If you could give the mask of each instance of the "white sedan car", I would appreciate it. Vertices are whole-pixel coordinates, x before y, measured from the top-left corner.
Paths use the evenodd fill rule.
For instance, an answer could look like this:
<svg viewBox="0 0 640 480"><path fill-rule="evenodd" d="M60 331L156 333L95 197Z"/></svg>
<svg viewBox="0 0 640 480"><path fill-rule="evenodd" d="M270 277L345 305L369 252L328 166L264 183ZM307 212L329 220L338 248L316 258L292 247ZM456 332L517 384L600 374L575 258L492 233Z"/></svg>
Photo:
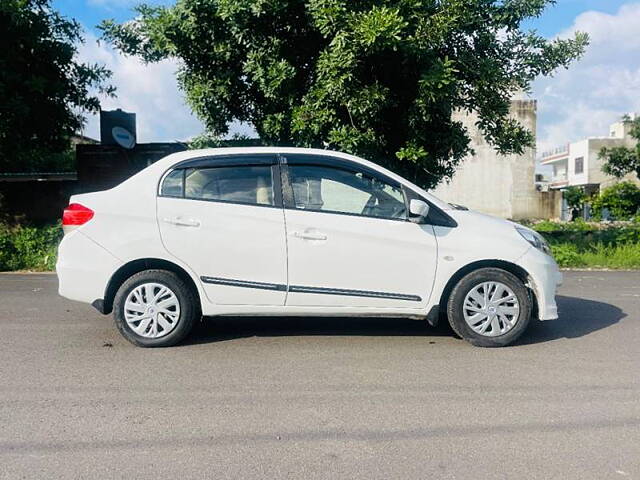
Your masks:
<svg viewBox="0 0 640 480"><path fill-rule="evenodd" d="M146 347L171 346L183 340L200 317L224 315L357 316L409 317L435 323L446 317L456 333L474 345L488 347L509 345L524 332L532 316L545 320L557 319L555 294L562 277L543 237L522 226L444 203L405 179L373 163L346 154L323 150L288 148L225 148L175 153L162 159L110 190L73 196L62 217L65 234L59 248L57 271L61 296L90 304L104 314L113 312L118 329L131 343Z"/></svg>

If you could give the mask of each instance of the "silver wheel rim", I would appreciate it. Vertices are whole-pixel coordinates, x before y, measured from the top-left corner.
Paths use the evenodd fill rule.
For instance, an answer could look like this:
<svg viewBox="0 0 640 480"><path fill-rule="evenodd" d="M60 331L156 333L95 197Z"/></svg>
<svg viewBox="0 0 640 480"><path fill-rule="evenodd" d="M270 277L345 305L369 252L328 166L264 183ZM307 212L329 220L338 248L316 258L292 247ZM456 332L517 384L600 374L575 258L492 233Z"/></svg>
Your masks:
<svg viewBox="0 0 640 480"><path fill-rule="evenodd" d="M145 338L159 338L167 335L177 326L180 315L180 304L174 292L165 285L158 283L144 283L133 289L126 298L124 309L125 320L130 328L138 335Z"/></svg>
<svg viewBox="0 0 640 480"><path fill-rule="evenodd" d="M520 314L519 302L513 290L503 283L497 282L484 282L474 287L465 298L463 306L464 319L470 328L475 332L483 336L494 337L506 334L516 325Z"/></svg>

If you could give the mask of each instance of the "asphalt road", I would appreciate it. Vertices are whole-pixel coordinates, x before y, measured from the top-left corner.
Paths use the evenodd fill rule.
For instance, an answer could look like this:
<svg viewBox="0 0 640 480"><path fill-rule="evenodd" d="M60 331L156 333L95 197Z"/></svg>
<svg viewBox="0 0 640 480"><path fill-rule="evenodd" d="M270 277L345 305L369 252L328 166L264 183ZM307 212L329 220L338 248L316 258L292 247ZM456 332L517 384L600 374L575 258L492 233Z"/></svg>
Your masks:
<svg viewBox="0 0 640 480"><path fill-rule="evenodd" d="M453 337L447 328L432 329L417 321L392 319L210 319L182 346L157 351L135 348L119 336L110 317L100 316L91 307L58 298L55 275L0 275L0 478L7 478L211 478L390 479L394 478L523 479L640 479L640 273L567 272L559 300L561 320L534 324L517 347L490 350L475 348Z"/></svg>

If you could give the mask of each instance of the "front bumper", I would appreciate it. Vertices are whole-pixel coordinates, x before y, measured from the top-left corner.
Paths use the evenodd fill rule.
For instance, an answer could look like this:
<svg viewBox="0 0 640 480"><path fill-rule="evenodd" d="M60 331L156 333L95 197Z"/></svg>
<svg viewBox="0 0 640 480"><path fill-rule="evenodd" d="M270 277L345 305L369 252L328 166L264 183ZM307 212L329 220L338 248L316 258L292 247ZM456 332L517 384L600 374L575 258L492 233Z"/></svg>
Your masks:
<svg viewBox="0 0 640 480"><path fill-rule="evenodd" d="M556 302L556 298L557 288L562 285L563 277L555 261L551 256L547 255L532 247L516 262L528 272L530 279L530 285L536 295L538 315L539 319L544 321L549 320L554 320L558 318L558 310Z"/></svg>

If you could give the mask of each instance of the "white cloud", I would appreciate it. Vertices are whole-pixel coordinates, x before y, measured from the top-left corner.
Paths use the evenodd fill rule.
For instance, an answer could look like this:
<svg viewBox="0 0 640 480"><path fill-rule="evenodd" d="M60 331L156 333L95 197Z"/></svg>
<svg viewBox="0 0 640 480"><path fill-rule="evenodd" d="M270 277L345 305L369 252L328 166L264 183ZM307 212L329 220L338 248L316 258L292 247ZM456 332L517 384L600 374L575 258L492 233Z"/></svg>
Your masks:
<svg viewBox="0 0 640 480"><path fill-rule="evenodd" d="M147 142L185 140L203 131L203 126L186 105L182 94L178 87L175 74L180 65L174 60L166 60L153 64L145 64L136 58L123 56L102 42L98 42L96 37L91 33L85 33L86 42L79 48L79 59L83 62L105 64L113 73L111 83L117 87L117 98L101 98L102 109L109 110L119 108L137 114L137 131L138 141L142 143ZM99 139L99 116L90 116L84 134Z"/></svg>
<svg viewBox="0 0 640 480"><path fill-rule="evenodd" d="M640 24L640 3L634 2L623 6L613 15L593 11L585 12L576 18L572 27L559 36L566 38L576 31L587 32L590 36L590 44L584 57L566 70L561 70L552 78L540 79L534 83L533 96L538 99L539 114L538 127L538 152L589 136L607 136L608 126L626 113L640 112L640 36L637 29Z"/></svg>

